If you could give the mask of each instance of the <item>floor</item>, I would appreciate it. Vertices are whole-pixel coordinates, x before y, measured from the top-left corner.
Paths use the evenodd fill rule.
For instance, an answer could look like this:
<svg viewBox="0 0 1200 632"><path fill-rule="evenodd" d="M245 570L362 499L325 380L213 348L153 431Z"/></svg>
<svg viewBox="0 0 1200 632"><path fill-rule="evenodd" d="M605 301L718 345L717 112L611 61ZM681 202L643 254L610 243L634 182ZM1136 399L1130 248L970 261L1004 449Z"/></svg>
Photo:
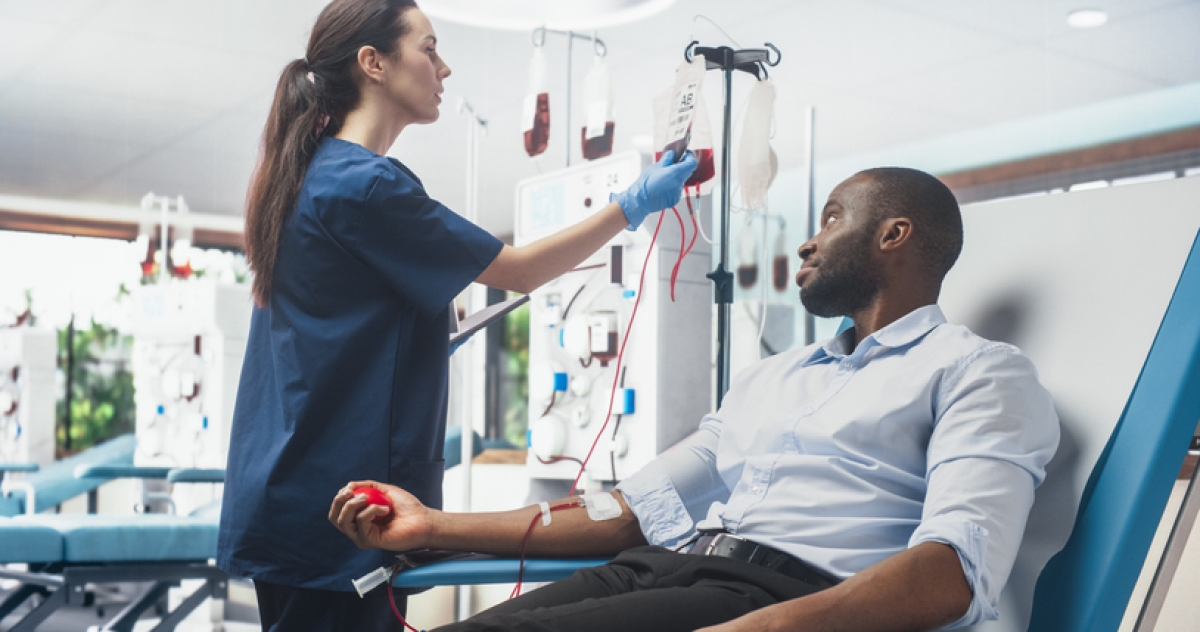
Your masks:
<svg viewBox="0 0 1200 632"><path fill-rule="evenodd" d="M118 613L124 606L145 585L131 584L114 586L113 592L97 593L96 604L88 607L74 606L60 609L38 627L38 632L85 632L97 630ZM223 625L225 632L256 632L260 629L256 607L253 602L253 588L236 580L230 586L230 599L225 601ZM203 604L189 619L177 627L178 632L212 632L214 628L199 611L207 607ZM152 629L159 622L152 610L144 615L135 626L135 632ZM6 630L17 622L33 606L25 606L0 622L0 630ZM0 602L10 591L0 587ZM244 598L247 594L251 597L248 604Z"/></svg>

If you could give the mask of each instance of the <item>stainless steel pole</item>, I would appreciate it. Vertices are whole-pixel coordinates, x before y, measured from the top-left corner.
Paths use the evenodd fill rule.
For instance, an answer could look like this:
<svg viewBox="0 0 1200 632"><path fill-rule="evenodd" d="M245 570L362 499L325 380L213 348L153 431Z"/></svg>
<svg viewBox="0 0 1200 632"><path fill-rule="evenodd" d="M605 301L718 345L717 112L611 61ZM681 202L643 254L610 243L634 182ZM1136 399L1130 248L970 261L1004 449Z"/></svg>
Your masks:
<svg viewBox="0 0 1200 632"><path fill-rule="evenodd" d="M727 270L726 265L729 259L729 240L731 189L731 171L729 167L729 160L731 144L731 99L733 66L727 59L723 65L724 85L723 138L722 142L721 187L722 191L720 253L719 270ZM718 337L717 396L716 404L718 409L730 385L731 301L718 300Z"/></svg>

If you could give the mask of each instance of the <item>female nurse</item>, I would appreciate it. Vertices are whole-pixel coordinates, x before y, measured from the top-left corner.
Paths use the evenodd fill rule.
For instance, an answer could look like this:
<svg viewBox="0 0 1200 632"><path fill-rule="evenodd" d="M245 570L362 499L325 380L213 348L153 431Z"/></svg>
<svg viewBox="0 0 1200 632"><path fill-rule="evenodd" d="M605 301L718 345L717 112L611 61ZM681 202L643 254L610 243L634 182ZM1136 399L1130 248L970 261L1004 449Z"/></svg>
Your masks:
<svg viewBox="0 0 1200 632"><path fill-rule="evenodd" d="M382 590L359 599L350 581L392 561L383 551L360 551L325 519L329 500L347 480L382 480L409 490L428 506L440 507L447 391L448 340L451 300L472 282L525 294L571 269L625 228L636 228L647 215L675 204L696 161L689 155L675 165L669 154L599 212L559 233L521 248L509 247L428 196L416 174L386 153L407 125L435 122L449 69L440 56L433 27L411 0L335 0L322 11L312 30L305 58L291 62L282 73L263 135L261 156L250 186L245 231L255 306L233 419L217 563L230 574L254 579L263 630L399 630Z"/></svg>

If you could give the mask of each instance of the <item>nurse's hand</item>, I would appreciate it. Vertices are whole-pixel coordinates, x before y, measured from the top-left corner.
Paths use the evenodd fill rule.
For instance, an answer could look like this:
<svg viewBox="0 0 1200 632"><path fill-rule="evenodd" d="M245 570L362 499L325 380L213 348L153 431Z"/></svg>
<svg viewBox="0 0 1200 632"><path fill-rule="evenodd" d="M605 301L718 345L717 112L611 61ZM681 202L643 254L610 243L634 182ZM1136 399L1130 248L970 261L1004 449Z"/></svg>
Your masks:
<svg viewBox="0 0 1200 632"><path fill-rule="evenodd" d="M683 186L697 166L697 161L690 151L679 162L674 164L675 151L669 150L664 152L659 161L649 166L627 190L613 195L613 199L617 202L629 223L629 230L636 230L647 216L651 213L675 206L681 198Z"/></svg>
<svg viewBox="0 0 1200 632"><path fill-rule="evenodd" d="M337 493L327 516L331 523L350 538L361 549L384 549L400 551L424 547L430 528L429 509L413 496L401 488L371 481L350 482ZM364 486L381 490L387 497L392 507L392 517L381 524L374 524L374 520L388 514L389 508L378 505L369 505L365 495L355 496L351 490Z"/></svg>

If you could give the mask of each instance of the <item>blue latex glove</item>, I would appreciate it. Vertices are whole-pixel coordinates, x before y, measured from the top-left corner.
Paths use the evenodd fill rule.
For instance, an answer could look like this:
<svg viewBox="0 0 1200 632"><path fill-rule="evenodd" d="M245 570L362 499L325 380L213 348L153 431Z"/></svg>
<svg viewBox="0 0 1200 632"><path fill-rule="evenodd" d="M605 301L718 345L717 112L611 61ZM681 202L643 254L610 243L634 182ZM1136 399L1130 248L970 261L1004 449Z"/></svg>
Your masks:
<svg viewBox="0 0 1200 632"><path fill-rule="evenodd" d="M612 195L610 201L615 200L622 210L629 224L628 230L636 230L648 215L676 205L681 198L683 185L698 165L691 151L677 164L673 164L676 152L669 150L663 153L658 162L649 166L627 190Z"/></svg>

